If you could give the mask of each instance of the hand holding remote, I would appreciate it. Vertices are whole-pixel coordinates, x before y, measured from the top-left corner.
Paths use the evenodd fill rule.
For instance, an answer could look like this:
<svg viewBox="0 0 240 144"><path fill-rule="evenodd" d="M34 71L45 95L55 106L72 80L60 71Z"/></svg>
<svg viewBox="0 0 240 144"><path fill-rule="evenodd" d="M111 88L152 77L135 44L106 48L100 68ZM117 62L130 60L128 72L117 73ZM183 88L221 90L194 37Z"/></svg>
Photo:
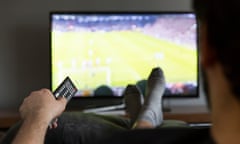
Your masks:
<svg viewBox="0 0 240 144"><path fill-rule="evenodd" d="M22 118L22 123L20 128L13 141L11 142L14 144L25 144L36 143L43 144L46 132L49 125L50 121L60 115L64 110L67 103L67 99L63 98L56 100L53 95L51 91L47 89L40 89L42 90L35 91L25 98L19 110Z"/></svg>
<svg viewBox="0 0 240 144"><path fill-rule="evenodd" d="M64 80L57 88L53 93L53 95L54 95L56 99L62 98L66 98L69 103L70 99L74 96L77 91L77 89L69 77L66 77ZM49 128L56 128L57 126L57 118L56 118L54 119L53 119L49 125Z"/></svg>
<svg viewBox="0 0 240 144"><path fill-rule="evenodd" d="M19 110L20 112L20 114L24 121L25 120L31 120L35 119L36 120L40 120L44 122L49 122L54 118L60 115L64 110L67 103L66 99L59 99L56 101L53 97L53 95L50 90L46 89L42 89L37 91L32 92L29 96L25 98Z"/></svg>

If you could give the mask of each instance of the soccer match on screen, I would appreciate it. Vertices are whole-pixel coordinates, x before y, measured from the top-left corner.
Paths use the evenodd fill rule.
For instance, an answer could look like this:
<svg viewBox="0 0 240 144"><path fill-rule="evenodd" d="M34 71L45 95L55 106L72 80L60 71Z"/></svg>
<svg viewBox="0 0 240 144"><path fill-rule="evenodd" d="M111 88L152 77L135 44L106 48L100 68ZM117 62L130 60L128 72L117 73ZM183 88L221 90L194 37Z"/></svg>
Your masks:
<svg viewBox="0 0 240 144"><path fill-rule="evenodd" d="M77 96L93 96L94 90L103 85L107 86L111 88L115 96L121 96L124 90L128 84L135 84L142 80L146 80L152 69L158 66L163 69L166 79L166 94L177 94L181 95L196 94L198 79L198 66L197 34L197 26L194 14L166 14L162 13L156 14L118 14L87 14L83 13L63 14L56 13L51 15L51 60L52 66L51 70L52 76L52 88L55 89L62 80L67 76L71 77L78 89Z"/></svg>

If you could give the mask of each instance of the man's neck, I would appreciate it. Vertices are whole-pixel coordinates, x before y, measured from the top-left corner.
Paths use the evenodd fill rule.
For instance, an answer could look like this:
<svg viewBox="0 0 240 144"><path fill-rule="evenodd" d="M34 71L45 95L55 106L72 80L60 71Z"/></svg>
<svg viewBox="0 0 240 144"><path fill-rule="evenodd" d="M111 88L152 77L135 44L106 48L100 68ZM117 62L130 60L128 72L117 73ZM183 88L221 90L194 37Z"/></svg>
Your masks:
<svg viewBox="0 0 240 144"><path fill-rule="evenodd" d="M225 78L222 72L221 65L217 65L206 73L208 73L208 78L209 82L211 99L212 103L211 107L212 115L212 120L213 124L212 129L212 134L215 140L218 144L239 144L240 142L240 123L239 125L240 119L240 103L234 96L230 89L228 82Z"/></svg>

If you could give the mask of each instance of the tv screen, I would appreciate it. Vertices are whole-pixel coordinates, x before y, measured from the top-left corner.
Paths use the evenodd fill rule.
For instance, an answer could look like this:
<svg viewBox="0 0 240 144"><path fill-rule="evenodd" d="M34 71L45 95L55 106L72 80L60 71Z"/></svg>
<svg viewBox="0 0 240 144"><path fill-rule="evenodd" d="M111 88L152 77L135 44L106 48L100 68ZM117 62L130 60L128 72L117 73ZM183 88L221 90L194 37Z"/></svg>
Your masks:
<svg viewBox="0 0 240 144"><path fill-rule="evenodd" d="M165 74L167 84L164 97L189 97L198 96L198 65L197 32L197 21L194 13L176 12L133 12L132 13L120 12L50 12L50 36L51 42L50 46L51 54L51 84L53 91L67 75L73 80L78 90L75 97L98 97L97 90L101 96L122 97L124 90L128 84L145 84L147 78L153 68L158 66L162 68ZM109 89L105 89L106 94L100 92L103 87Z"/></svg>

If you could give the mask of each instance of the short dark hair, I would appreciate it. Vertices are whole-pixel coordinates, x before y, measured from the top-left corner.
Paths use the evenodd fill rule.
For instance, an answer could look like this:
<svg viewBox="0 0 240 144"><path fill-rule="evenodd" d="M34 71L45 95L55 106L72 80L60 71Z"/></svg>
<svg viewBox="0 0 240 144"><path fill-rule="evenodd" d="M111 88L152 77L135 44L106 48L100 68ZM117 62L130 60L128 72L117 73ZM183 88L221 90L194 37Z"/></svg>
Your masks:
<svg viewBox="0 0 240 144"><path fill-rule="evenodd" d="M194 9L201 24L201 23L205 23L207 27L207 37L209 44L210 48L214 50L219 61L222 64L225 76L229 80L233 93L237 95L237 96L240 101L240 12L239 14L240 8L240 0L194 0L193 5Z"/></svg>

